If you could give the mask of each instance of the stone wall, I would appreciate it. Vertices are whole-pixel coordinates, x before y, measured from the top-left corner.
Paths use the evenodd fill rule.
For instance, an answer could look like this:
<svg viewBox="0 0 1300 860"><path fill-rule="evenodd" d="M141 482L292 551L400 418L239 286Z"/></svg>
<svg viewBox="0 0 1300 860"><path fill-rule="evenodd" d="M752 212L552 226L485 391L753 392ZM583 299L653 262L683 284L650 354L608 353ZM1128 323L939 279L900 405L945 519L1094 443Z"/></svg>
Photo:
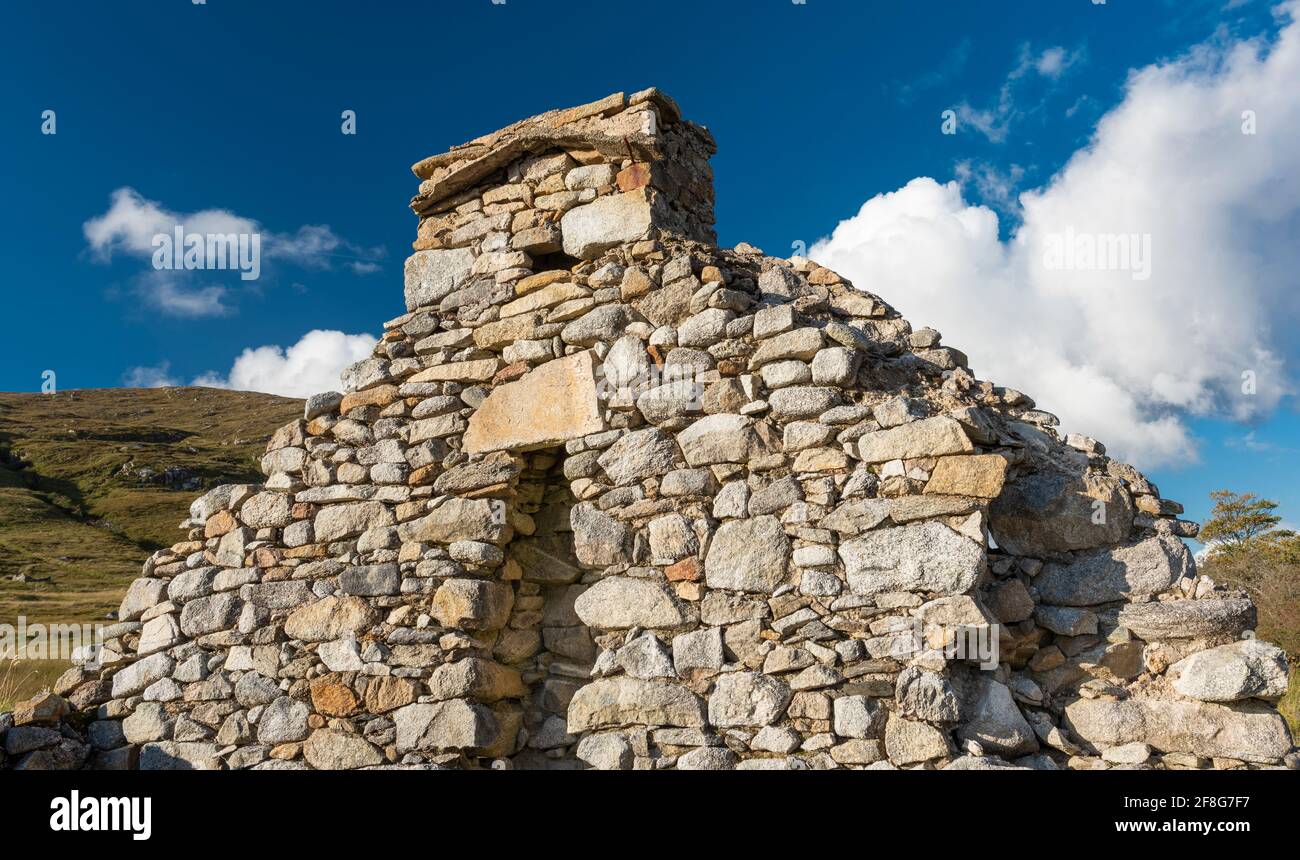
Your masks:
<svg viewBox="0 0 1300 860"><path fill-rule="evenodd" d="M1256 619L1250 601L1199 576L1183 540L1197 531L1139 472L1108 457L1098 441L1056 433L1056 420L1021 393L978 380L935 330L913 328L882 300L805 259L777 260L749 246L713 247L708 133L681 120L668 98L651 91L531 119L417 165L419 235L405 271L408 313L389 322L373 356L344 373L345 392L319 395L267 447L264 486L222 486L193 503L187 540L153 556L125 597L98 666L78 666L3 727L10 766L167 768L574 767L656 769L1257 767L1296 763L1287 727L1272 705L1287 683L1283 653L1249 637Z"/></svg>

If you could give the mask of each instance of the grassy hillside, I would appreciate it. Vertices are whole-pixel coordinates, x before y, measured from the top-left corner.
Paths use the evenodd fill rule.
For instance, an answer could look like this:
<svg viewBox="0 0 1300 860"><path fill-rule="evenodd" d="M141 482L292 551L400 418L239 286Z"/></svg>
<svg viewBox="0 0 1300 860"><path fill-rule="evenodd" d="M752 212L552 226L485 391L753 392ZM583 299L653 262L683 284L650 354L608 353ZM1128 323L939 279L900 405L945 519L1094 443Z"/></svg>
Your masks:
<svg viewBox="0 0 1300 860"><path fill-rule="evenodd" d="M71 390L53 395L0 393L0 618L10 623L20 614L32 622L100 621L119 603L122 592L151 551L184 538L177 525L187 517L190 502L208 488L223 483L262 480L256 463L273 431L302 414L301 401L260 394L196 388Z"/></svg>

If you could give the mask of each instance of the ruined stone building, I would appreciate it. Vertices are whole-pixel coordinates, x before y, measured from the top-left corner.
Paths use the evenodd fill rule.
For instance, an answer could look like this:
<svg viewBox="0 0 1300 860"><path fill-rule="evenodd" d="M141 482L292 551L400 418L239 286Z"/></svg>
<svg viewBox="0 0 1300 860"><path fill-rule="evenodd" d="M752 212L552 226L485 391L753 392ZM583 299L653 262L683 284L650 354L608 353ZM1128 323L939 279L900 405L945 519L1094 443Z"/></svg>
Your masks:
<svg viewBox="0 0 1300 860"><path fill-rule="evenodd" d="M1183 540L1197 532L1145 477L1089 438L1058 435L1055 418L1022 393L979 380L936 330L915 329L883 300L809 260L715 247L710 135L656 90L539 115L417 163L415 252L405 263L406 313L388 322L372 357L345 371L342 392L312 397L303 418L276 433L263 460L264 486L220 486L193 503L186 540L151 557L125 597L98 666L79 666L9 719L8 767L279 768L458 767L681 769L1256 767L1295 764L1291 735L1274 706L1288 679L1282 651L1251 638L1256 613L1248 599L1199 576ZM70 708L89 721L45 735Z"/></svg>

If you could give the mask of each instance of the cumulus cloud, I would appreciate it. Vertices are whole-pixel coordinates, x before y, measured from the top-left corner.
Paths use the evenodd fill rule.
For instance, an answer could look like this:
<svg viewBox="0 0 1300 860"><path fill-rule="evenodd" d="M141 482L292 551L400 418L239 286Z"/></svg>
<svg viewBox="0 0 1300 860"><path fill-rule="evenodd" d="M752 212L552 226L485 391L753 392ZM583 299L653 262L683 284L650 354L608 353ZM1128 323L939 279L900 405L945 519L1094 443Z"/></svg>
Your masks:
<svg viewBox="0 0 1300 860"><path fill-rule="evenodd" d="M117 254L152 261L155 251L154 237L161 235L171 237L178 226L187 234L259 236L260 263L284 263L319 272L341 266L361 275L377 272L386 253L385 247L364 247L341 238L328 225L304 225L289 233L271 231L255 219L223 209L205 209L187 213L175 211L145 197L132 187L121 187L112 192L108 210L84 222L83 231L92 259L109 263ZM206 270L158 270L150 268L134 280L135 289L142 299L160 311L176 316L197 317L230 313L229 293L224 287L198 284L196 278L213 276Z"/></svg>
<svg viewBox="0 0 1300 860"><path fill-rule="evenodd" d="M350 365L369 356L378 339L368 334L348 334L333 330L313 330L304 335L298 342L286 348L274 345L246 349L237 357L228 373L209 372L196 379L193 385L209 387L261 392L299 398L326 391L338 389L340 372Z"/></svg>
<svg viewBox="0 0 1300 860"><path fill-rule="evenodd" d="M1008 242L999 241L997 213L964 200L960 183L917 178L895 192L878 195L811 249L809 255L889 300L916 325L932 325L968 354L979 376L1025 391L1062 418L1064 429L1100 437L1116 453L1148 467L1195 460L1197 447L1187 424L1191 416L1214 416L1246 421L1266 416L1296 389L1291 367L1300 350L1291 335L1300 317L1294 274L1300 267L1300 94L1300 26L1295 20L1300 1L1278 8L1283 20L1276 38L1207 43L1181 57L1132 72L1122 101L1100 120L1092 139L1045 186L1020 195L1020 225ZM1066 241L1117 241L1130 236L1135 251L1149 238L1149 278L1134 270L1090 268L1084 255L1060 269L1058 251ZM1242 133L1248 117L1256 122L1257 134Z"/></svg>
<svg viewBox="0 0 1300 860"><path fill-rule="evenodd" d="M999 212L1011 213L1018 217L1018 201L1020 190L1025 178L1026 170L1016 163L1004 170L989 162L964 160L957 163L954 168L954 176L965 192L969 188L973 187L978 198L990 204Z"/></svg>

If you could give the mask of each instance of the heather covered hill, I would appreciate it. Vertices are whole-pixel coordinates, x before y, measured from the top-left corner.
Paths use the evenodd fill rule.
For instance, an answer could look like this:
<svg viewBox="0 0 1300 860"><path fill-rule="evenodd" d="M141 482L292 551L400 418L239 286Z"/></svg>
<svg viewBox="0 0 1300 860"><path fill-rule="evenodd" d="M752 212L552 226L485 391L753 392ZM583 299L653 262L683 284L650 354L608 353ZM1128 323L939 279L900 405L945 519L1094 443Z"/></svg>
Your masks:
<svg viewBox="0 0 1300 860"><path fill-rule="evenodd" d="M199 388L71 390L54 394L0 394L0 617L66 621L101 619L120 602L122 592L152 550L173 544L193 498L205 489L224 483L259 480L257 461L273 431L302 413L302 402L263 394Z"/></svg>

